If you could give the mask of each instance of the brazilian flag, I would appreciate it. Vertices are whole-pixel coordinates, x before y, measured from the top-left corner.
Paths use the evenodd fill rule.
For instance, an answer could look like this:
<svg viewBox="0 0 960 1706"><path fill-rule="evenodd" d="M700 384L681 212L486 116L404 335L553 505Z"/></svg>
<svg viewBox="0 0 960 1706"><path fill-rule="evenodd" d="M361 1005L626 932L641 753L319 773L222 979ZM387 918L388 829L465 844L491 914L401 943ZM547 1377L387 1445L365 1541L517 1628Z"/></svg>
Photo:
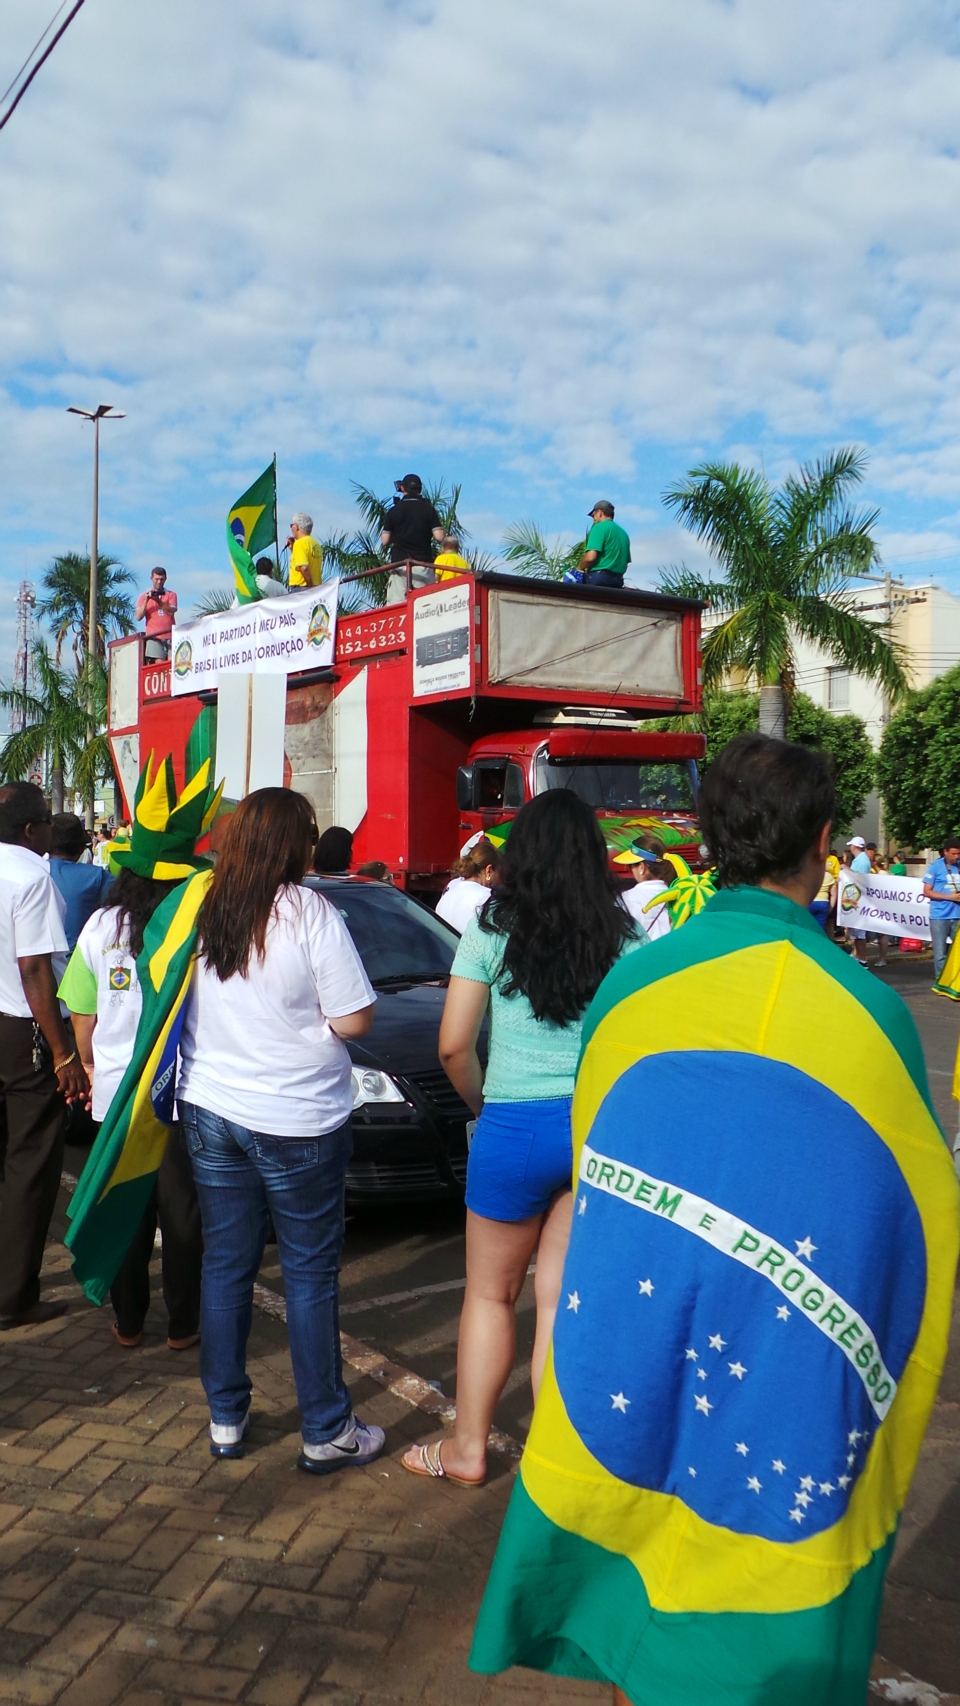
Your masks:
<svg viewBox="0 0 960 1706"><path fill-rule="evenodd" d="M782 896L749 888L721 891L685 926L618 963L589 1008L573 1107L575 1208L550 1360L476 1630L471 1667L493 1673L515 1664L616 1683L637 1706L863 1706L887 1563L945 1358L958 1245L958 1181L932 1110L918 1037L900 998L849 961L804 910Z"/></svg>
<svg viewBox="0 0 960 1706"><path fill-rule="evenodd" d="M228 548L233 566L237 596L241 605L259 600L262 596L256 584L254 557L277 540L276 457L271 464L236 502L229 512L226 525Z"/></svg>
<svg viewBox="0 0 960 1706"><path fill-rule="evenodd" d="M165 1150L173 1111L178 1045L193 965L198 911L214 873L205 869L174 889L157 908L145 928L143 950L136 963L143 1002L133 1056L104 1120L67 1211L71 1223L64 1241L73 1254L73 1271L89 1300L99 1305L104 1301L145 1209Z"/></svg>

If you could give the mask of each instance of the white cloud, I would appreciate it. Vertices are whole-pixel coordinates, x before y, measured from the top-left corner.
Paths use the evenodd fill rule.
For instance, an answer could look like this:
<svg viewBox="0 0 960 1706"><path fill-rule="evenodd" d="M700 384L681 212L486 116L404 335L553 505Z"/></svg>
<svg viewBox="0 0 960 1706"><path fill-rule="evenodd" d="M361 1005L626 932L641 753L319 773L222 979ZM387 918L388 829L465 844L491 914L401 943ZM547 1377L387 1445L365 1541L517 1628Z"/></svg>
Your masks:
<svg viewBox="0 0 960 1706"><path fill-rule="evenodd" d="M671 444L713 455L732 436L773 473L799 450L864 437L876 445L872 487L908 504L960 492L958 453L960 114L957 30L934 0L876 0L870 8L755 0L526 0L490 0L480 9L445 0L304 1L172 0L153 8L106 0L82 12L5 131L0 174L0 429L5 443L0 568L10 577L88 530L89 441L64 406L109 399L130 417L104 434L104 546L121 547L138 569L171 556L187 588L209 581L226 504L276 448L289 497L350 523L347 474L385 455L477 470L471 500L478 514L536 514L550 530L570 529L597 479L630 504L637 562L658 555L670 528L636 487L638 464ZM4 16L9 75L37 32L34 0L7 0ZM693 559L687 538L669 554Z"/></svg>

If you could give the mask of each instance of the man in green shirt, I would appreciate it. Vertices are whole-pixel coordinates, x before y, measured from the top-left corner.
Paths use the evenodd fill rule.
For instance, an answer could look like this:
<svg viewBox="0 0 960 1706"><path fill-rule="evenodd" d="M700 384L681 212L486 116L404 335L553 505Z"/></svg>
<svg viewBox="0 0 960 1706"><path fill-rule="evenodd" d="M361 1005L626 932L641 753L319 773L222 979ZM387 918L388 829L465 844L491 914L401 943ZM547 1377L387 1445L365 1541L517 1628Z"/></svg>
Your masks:
<svg viewBox="0 0 960 1706"><path fill-rule="evenodd" d="M614 521L614 505L608 501L600 501L591 509L592 525L587 537L585 551L579 565L585 585L622 588L627 567L631 560L630 540L625 530Z"/></svg>

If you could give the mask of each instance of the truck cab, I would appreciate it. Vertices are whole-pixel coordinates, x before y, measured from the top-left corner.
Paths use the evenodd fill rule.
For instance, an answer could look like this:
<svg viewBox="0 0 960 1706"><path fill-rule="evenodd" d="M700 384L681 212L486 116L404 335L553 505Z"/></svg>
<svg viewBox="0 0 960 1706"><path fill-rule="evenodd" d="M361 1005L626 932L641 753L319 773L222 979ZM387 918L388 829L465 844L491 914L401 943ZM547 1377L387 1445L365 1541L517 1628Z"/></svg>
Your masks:
<svg viewBox="0 0 960 1706"><path fill-rule="evenodd" d="M512 817L523 803L553 788L571 788L594 810L612 857L639 836L658 840L664 848L681 854L694 868L702 863L697 813L698 761L706 744L703 735L645 731L634 721L593 718L570 707L549 720L551 726L509 732L473 743L467 763L457 771L457 797L462 835L488 831Z"/></svg>

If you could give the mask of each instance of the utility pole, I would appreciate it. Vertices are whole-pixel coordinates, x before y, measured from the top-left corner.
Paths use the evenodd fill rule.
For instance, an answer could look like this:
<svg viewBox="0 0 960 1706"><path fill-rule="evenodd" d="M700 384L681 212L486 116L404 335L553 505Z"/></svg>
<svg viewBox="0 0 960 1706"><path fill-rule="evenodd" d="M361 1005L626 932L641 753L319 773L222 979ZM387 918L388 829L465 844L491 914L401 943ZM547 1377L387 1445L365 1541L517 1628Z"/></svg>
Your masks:
<svg viewBox="0 0 960 1706"><path fill-rule="evenodd" d="M20 583L17 596L17 645L14 672L14 685L26 696L30 691L33 684L33 613L35 605L35 594L33 584L26 580ZM25 705L21 710L13 712L11 718L11 732L20 732L26 727L27 716Z"/></svg>
<svg viewBox="0 0 960 1706"><path fill-rule="evenodd" d="M89 596L86 658L90 714L90 739L96 734L93 712L93 672L98 649L98 576L99 470L99 427L102 419L125 419L124 412L114 410L112 406L102 404L92 411L71 405L67 411L92 422L94 428L93 492L90 550ZM87 806L87 828L93 828L93 801L92 796Z"/></svg>

